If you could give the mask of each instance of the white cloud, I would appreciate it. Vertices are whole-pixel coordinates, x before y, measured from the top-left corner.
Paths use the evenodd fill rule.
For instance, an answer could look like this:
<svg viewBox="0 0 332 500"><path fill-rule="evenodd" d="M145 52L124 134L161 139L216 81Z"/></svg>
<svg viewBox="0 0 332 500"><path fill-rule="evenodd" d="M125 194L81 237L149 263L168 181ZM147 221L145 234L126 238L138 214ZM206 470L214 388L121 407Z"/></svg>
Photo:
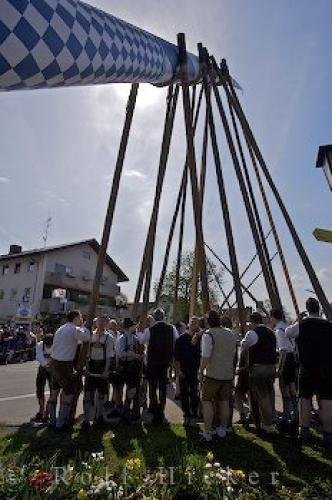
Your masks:
<svg viewBox="0 0 332 500"><path fill-rule="evenodd" d="M123 173L124 176L129 177L139 178L141 179L145 178L145 175L142 173L136 170L128 170Z"/></svg>
<svg viewBox="0 0 332 500"><path fill-rule="evenodd" d="M320 280L325 281L323 282L328 282L332 281L332 270L330 269L324 268L320 268L322 269L319 269L318 273L317 273Z"/></svg>
<svg viewBox="0 0 332 500"><path fill-rule="evenodd" d="M0 183L8 183L10 182L9 178L2 176L0 176Z"/></svg>

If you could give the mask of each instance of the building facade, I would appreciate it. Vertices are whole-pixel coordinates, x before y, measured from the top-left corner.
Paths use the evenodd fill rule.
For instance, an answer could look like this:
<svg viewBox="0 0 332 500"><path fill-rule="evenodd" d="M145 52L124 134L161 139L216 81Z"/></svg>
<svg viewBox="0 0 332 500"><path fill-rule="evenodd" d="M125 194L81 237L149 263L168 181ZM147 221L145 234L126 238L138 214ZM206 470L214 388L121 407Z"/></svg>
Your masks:
<svg viewBox="0 0 332 500"><path fill-rule="evenodd" d="M5 321L36 318L39 314L61 314L71 309L80 309L83 313L87 311L92 284L96 267L99 245L96 240L92 239L70 244L27 251L22 251L21 247L12 244L9 254L0 256L0 321ZM116 315L116 303L120 293L119 283L127 281L129 279L109 256L106 256L98 306L98 313Z"/></svg>

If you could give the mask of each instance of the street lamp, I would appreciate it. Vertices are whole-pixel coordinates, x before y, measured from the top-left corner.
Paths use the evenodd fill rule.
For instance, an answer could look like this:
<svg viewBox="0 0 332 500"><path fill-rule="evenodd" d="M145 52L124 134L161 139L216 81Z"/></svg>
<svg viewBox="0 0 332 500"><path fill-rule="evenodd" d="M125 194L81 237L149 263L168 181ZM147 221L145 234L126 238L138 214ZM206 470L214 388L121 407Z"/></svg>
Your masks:
<svg viewBox="0 0 332 500"><path fill-rule="evenodd" d="M319 147L316 164L316 168L323 168L328 183L331 190L332 190L332 145L325 145Z"/></svg>

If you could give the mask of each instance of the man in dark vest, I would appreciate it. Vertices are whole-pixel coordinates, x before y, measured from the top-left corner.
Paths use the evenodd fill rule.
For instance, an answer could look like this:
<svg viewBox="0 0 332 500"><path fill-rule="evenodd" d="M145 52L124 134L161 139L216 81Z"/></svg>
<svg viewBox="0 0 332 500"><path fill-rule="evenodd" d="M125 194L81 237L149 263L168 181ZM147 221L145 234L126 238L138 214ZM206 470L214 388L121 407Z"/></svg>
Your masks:
<svg viewBox="0 0 332 500"><path fill-rule="evenodd" d="M153 423L160 423L164 421L164 414L166 402L167 380L167 372L173 358L175 341L177 337L176 329L165 321L165 314L163 310L159 308L154 311L154 317L155 323L152 327L148 328L142 333L138 334L141 343L147 344L146 372L149 386L150 411L153 416Z"/></svg>
<svg viewBox="0 0 332 500"><path fill-rule="evenodd" d="M260 313L254 312L250 317L250 329L246 334L241 343L241 352L248 351L249 373L249 382L251 402L252 409L258 405L258 412L257 417L253 411L253 416L257 430L267 434L275 433L275 429L272 424L273 414L273 400L274 394L273 390L276 373L276 363L277 359L276 352L276 340L274 332L263 324L263 319Z"/></svg>
<svg viewBox="0 0 332 500"><path fill-rule="evenodd" d="M299 377L299 387L300 409L299 413L300 425L299 436L300 440L305 441L310 438L310 427L312 404L312 399L315 394L319 403L320 413L320 417L322 421L324 433L324 445L329 448L332 448L332 322L320 317L320 309L318 301L314 298L309 298L306 303L306 307L308 316L290 326L286 330L286 337L297 339L300 370Z"/></svg>

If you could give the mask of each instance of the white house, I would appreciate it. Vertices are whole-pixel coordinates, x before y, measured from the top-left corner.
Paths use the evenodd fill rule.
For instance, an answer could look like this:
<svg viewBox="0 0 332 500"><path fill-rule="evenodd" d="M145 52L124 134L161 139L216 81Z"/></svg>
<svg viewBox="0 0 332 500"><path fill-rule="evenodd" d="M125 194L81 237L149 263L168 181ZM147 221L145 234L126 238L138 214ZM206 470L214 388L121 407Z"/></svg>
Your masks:
<svg viewBox="0 0 332 500"><path fill-rule="evenodd" d="M74 243L25 251L20 246L12 245L9 254L0 256L0 321L5 321L20 317L30 319L41 313L59 314L71 309L79 308L86 313L96 266L99 245L95 238ZM128 277L107 254L105 263L98 307L98 312L113 315L116 311L116 299L120 292L119 283L128 281Z"/></svg>

